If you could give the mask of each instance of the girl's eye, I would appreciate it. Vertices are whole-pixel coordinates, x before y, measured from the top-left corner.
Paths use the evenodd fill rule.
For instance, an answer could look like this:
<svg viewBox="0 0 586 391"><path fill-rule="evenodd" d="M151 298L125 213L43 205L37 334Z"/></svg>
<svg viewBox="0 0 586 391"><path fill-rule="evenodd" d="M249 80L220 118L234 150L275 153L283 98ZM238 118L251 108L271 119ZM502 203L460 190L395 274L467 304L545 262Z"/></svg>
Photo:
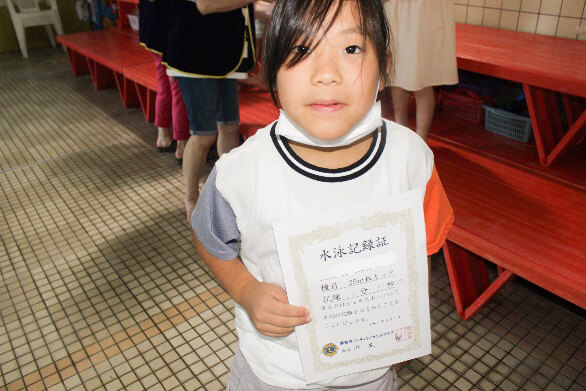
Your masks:
<svg viewBox="0 0 586 391"><path fill-rule="evenodd" d="M346 53L351 54L357 54L362 52L362 50L359 46L355 45L351 45L353 46L350 46L345 49Z"/></svg>
<svg viewBox="0 0 586 391"><path fill-rule="evenodd" d="M293 47L293 52L297 54L304 55L308 54L310 49L307 47L300 45Z"/></svg>

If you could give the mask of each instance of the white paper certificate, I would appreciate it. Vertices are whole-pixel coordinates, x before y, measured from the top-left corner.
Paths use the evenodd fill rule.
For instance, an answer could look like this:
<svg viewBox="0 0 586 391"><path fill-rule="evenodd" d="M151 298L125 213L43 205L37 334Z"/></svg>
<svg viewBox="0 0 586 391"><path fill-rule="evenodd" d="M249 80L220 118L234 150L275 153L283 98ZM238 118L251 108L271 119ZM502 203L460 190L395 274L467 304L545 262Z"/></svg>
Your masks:
<svg viewBox="0 0 586 391"><path fill-rule="evenodd" d="M288 297L291 304L306 306L311 311L312 323L295 328L305 377L308 384L354 373L382 367L431 353L430 317L428 287L428 275L422 195L418 190L370 203L276 224L273 227Z"/></svg>

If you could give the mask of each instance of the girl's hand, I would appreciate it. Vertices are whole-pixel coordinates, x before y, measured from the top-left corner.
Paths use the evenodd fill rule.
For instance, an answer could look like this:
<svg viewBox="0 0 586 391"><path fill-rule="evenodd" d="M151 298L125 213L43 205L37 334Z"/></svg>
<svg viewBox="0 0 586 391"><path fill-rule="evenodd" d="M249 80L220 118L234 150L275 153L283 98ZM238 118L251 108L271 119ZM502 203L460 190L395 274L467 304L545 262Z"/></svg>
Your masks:
<svg viewBox="0 0 586 391"><path fill-rule="evenodd" d="M246 285L241 303L247 312L253 323L259 332L264 335L271 337L285 337L294 331L294 327L311 321L309 310L305 307L290 305L285 291L280 287L274 284L260 282L255 279Z"/></svg>

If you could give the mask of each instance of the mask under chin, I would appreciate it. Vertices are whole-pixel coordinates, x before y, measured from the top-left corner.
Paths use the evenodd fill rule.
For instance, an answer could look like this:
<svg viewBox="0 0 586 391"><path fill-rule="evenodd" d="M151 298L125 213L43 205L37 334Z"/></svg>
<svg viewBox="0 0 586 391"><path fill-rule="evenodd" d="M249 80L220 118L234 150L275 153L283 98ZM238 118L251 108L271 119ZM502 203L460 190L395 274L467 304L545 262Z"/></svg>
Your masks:
<svg viewBox="0 0 586 391"><path fill-rule="evenodd" d="M348 145L360 139L369 134L382 125L381 102L377 101L372 106L362 120L343 136L337 139L331 140L324 140L316 138L312 136L300 126L296 123L281 109L277 125L275 130L276 134L284 137L290 140L306 145L320 147L339 147Z"/></svg>

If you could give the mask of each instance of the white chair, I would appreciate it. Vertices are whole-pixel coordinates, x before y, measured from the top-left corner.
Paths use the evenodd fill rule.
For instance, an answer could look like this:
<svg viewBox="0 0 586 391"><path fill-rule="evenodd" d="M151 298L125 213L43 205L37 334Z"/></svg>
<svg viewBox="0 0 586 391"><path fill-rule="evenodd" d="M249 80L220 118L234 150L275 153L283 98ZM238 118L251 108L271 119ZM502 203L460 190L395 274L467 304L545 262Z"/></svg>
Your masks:
<svg viewBox="0 0 586 391"><path fill-rule="evenodd" d="M59 35L63 34L63 29L56 0L7 0L7 4L23 58L28 58L28 54L26 40L25 31L25 27L44 25L52 46L56 47L55 39L51 27L52 24ZM48 9L41 9L39 5L41 1L46 1L49 7Z"/></svg>

